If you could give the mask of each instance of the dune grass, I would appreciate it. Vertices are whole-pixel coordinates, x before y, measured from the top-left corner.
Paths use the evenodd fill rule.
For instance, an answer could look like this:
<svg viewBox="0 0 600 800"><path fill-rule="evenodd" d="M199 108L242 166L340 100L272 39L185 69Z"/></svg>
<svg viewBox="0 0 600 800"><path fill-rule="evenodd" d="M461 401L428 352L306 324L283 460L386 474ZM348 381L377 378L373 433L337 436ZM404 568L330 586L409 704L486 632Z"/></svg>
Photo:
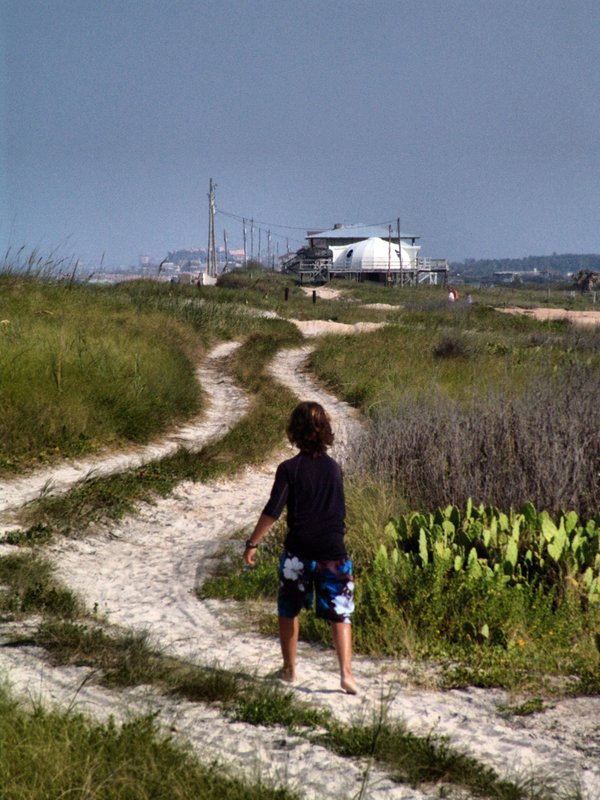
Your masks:
<svg viewBox="0 0 600 800"><path fill-rule="evenodd" d="M402 597L373 567L389 521L402 503L392 486L349 481L349 543L357 564L358 594L355 639L358 649L377 654L388 653L440 659L447 664L446 685L474 684L526 688L549 674L567 679L553 687L558 691L600 691L600 677L591 615L582 628L582 608L533 594L496 595L468 582L444 583L439 576L413 572L402 575ZM247 312L250 305L297 317L326 316L346 321L383 316L360 309L360 302L390 302L378 287L343 287L348 296L343 302L314 304L295 286L286 304L281 295L287 279L262 275L216 291L142 283L106 290L82 290L73 306L104 305L127 333L114 339L127 349L136 336L150 337L157 323L171 325L172 341L184 330L188 344L180 351L190 367L190 349L205 347L214 337L251 336L232 364L237 379L253 394L252 411L222 440L194 456L184 453L121 476L88 482L61 498L49 498L34 508L22 541L40 541L56 530L81 533L91 521L117 518L139 501L167 492L181 479L205 480L262 460L278 443L293 399L264 375L264 366L280 346L297 343L298 337L286 323L263 319ZM399 397L423 398L434 384L442 397L473 405L481 386L507 386L522 393L533 373L541 374L575 360L597 369L598 345L594 333L577 333L563 323L544 324L501 316L484 307L450 309L439 290L391 291L404 307L384 314L395 326L360 338L325 339L313 359L321 379L373 416L380 407L397 405ZM158 659L138 635L110 647L99 633L68 623L58 636L56 626L46 627L44 645L58 652L58 641L71 638L69 662L101 665L107 682L122 686L139 681L158 681L170 691L192 699L231 697L231 713L254 723L295 725L299 712L272 687L260 687L263 695L250 692L243 681L216 669L201 673ZM388 766L402 780L453 780L449 764L454 763L463 784L468 765L437 740L429 749L401 728L382 722L328 730L331 745L348 754L368 756ZM511 648L471 638L441 635L436 623L450 609L463 634L470 613L478 613L484 603L494 603L516 622L514 641L527 643ZM275 546L261 549L262 561L255 573L222 578L215 593L243 597L273 594ZM20 578L23 586L3 609L11 617L37 609L69 618L69 600L42 589L44 582ZM499 781L476 764L470 791L500 797L555 797L559 794ZM50 359L48 372L58 397L67 375L65 357ZM302 618L302 633L305 638L328 639L330 633L308 616ZM421 763L415 752L428 751L429 772L409 773L406 763ZM80 290L70 282L61 286L48 282L58 298ZM16 575L30 568L12 564L8 571ZM9 317L0 335L14 334ZM91 449L98 443L91 439L78 447ZM52 320L43 334L51 340ZM147 435L132 427L131 437ZM408 754L403 762L400 741Z"/></svg>
<svg viewBox="0 0 600 800"><path fill-rule="evenodd" d="M199 411L201 398L194 374L194 363L201 351L201 343L193 329L159 313L131 309L124 297L78 284L0 275L0 470L6 473L67 456L90 452L102 446L144 442L166 426Z"/></svg>
<svg viewBox="0 0 600 800"><path fill-rule="evenodd" d="M19 618L36 613L68 619L73 618L82 611L81 605L73 594L54 578L53 571L48 562L37 554L27 550L0 557L0 614L4 619Z"/></svg>
<svg viewBox="0 0 600 800"><path fill-rule="evenodd" d="M417 312L399 311L393 325L356 337L325 337L319 341L311 359L311 365L318 377L337 394L367 413L373 413L381 407L393 407L405 399L418 403L431 398L453 398L464 405L476 403L478 398L494 390L506 390L513 394L521 392L534 374L545 376L578 360L598 370L600 366L600 335L593 329L574 329L570 324L559 321L542 323L528 318L504 315L485 307L457 309L444 308L440 311Z"/></svg>
<svg viewBox="0 0 600 800"><path fill-rule="evenodd" d="M70 279L60 280L59 264L33 257L30 268L12 269L6 262L0 272L0 474L9 474L67 457L94 452L101 448L148 441L166 428L200 411L203 398L193 372L208 347L217 341L271 332L275 322L254 313L254 306L268 303L259 292L171 285L149 281L127 282L108 287L83 284Z"/></svg>

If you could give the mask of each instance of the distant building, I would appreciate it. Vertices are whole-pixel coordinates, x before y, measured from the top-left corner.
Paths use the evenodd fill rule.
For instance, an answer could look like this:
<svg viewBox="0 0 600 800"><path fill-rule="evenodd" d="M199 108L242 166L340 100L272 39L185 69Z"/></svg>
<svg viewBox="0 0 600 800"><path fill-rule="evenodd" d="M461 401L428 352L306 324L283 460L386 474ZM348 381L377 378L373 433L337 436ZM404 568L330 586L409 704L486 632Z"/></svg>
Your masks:
<svg viewBox="0 0 600 800"><path fill-rule="evenodd" d="M299 282L322 282L337 278L344 278L356 280L372 280L394 284L415 285L420 283L447 284L448 264L447 259L423 259L419 254L418 236L399 234L379 226L344 226L337 223L332 229L321 231L313 230L307 232L308 245L283 262L282 270L298 274Z"/></svg>

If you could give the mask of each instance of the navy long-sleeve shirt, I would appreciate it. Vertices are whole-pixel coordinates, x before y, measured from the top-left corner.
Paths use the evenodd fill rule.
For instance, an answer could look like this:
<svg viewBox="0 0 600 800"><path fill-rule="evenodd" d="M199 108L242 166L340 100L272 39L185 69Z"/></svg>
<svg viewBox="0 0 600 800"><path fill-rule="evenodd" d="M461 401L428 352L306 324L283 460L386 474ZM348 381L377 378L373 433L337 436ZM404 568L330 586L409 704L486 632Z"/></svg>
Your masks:
<svg viewBox="0 0 600 800"><path fill-rule="evenodd" d="M332 560L346 556L344 541L345 503L341 468L334 459L325 454L313 458L306 454L300 453L294 457L281 463L277 469L269 501L262 512L277 520L287 505L287 532L285 544L287 550L301 558L316 560Z"/></svg>

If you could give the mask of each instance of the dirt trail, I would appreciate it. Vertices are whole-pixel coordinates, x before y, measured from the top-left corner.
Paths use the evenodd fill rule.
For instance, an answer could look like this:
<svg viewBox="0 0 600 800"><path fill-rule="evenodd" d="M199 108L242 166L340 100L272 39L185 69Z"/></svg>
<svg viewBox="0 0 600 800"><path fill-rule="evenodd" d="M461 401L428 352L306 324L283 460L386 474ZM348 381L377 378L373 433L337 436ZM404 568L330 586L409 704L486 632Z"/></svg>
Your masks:
<svg viewBox="0 0 600 800"><path fill-rule="evenodd" d="M139 513L109 530L81 540L57 540L49 549L61 578L80 594L89 608L96 606L113 624L147 631L168 652L199 664L214 663L266 675L279 665L278 641L243 628L234 603L197 600L194 590L212 570L213 559L234 532L251 527L267 498L277 459L259 469L247 469L232 478L206 484L182 483L171 497L141 508ZM332 651L302 643L299 652L299 695L347 720L372 714L386 697L389 715L404 719L412 732L447 735L452 745L471 754L509 778L519 774L559 775L579 781L588 800L600 800L600 697L556 701L543 712L530 717L505 716L500 709L517 701L502 691L468 690L443 692L419 688L412 678L425 672L406 661L355 659L355 673L362 691L356 698L341 694ZM182 733L204 757L215 755L247 772L289 779L308 798L323 798L323 784L328 786L328 796L351 797L358 795L362 763L344 760L279 730L266 730L224 720L216 711L200 705L158 698L144 687L118 696L87 684L76 693L87 673L80 670L51 670L34 648L17 651L0 650L0 666L4 664L17 688L22 688L35 677L33 693L98 714L134 712L146 707L160 710L160 720ZM335 456L342 459L354 426L361 424L352 408L317 387L303 366L310 351L305 348L280 352L272 366L273 375L304 399L316 399L330 411L337 436ZM366 798L404 798L439 797L437 792L392 785L380 771L372 771Z"/></svg>

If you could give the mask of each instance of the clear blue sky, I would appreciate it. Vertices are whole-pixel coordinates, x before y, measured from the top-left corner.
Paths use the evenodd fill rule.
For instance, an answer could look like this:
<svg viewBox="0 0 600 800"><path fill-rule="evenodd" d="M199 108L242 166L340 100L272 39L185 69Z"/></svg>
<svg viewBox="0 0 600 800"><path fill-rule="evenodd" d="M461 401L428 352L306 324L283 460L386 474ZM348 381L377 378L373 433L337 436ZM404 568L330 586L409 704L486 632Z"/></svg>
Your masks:
<svg viewBox="0 0 600 800"><path fill-rule="evenodd" d="M298 247L305 227L329 227L336 223L377 223L401 218L403 231L422 235L423 255L450 258L509 257L556 252L600 252L600 3L596 0L225 0L0 0L1 203L0 244L72 255L95 267L104 253L106 265L136 263L140 252L162 258L172 248L206 245L208 180L217 181L217 208L259 220ZM217 239L227 227L230 246L241 245L241 224L231 217L217 216Z"/></svg>

